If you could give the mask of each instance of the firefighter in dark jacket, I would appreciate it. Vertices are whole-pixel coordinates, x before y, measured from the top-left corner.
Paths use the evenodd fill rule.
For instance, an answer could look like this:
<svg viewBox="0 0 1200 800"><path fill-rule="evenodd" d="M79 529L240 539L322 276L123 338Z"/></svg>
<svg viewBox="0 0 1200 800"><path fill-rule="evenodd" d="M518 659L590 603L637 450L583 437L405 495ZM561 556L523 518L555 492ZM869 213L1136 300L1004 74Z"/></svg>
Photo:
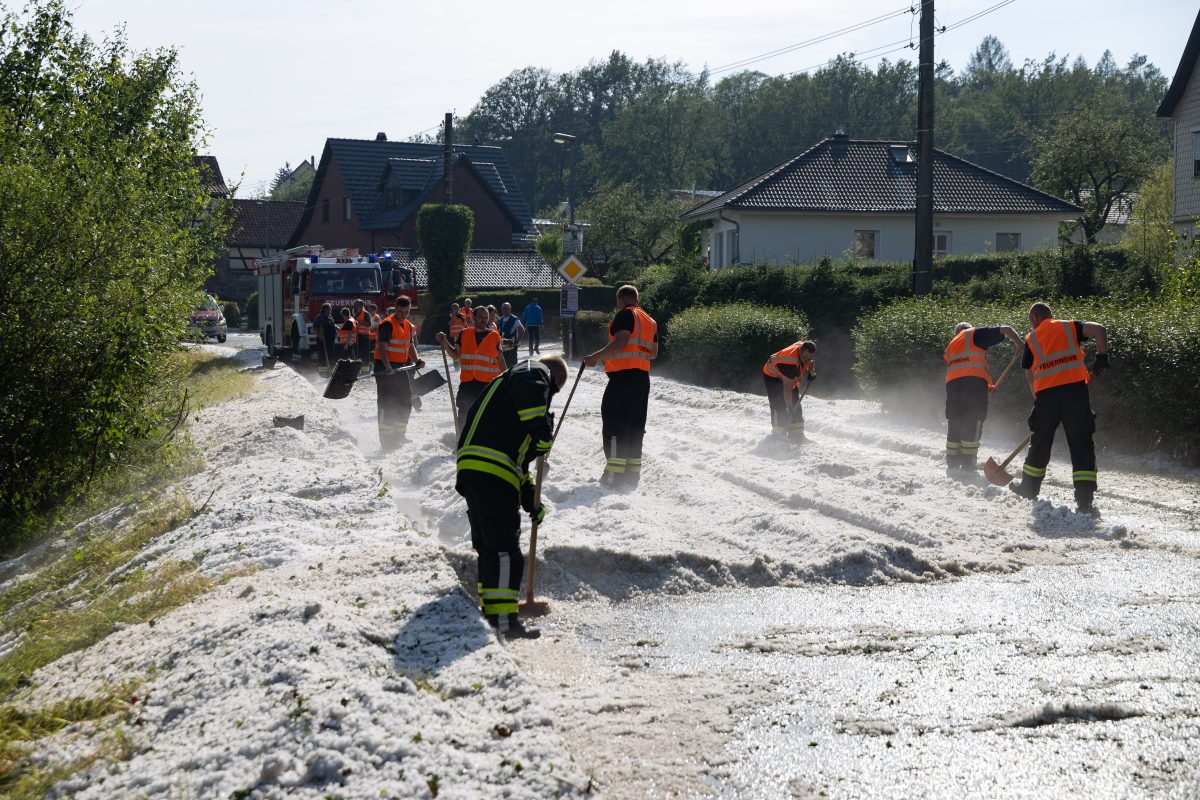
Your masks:
<svg viewBox="0 0 1200 800"><path fill-rule="evenodd" d="M1061 423L1064 430L1071 457L1075 500L1079 511L1091 512L1097 484L1097 470L1094 442L1095 416L1091 409L1088 388L1090 377L1109 367L1106 328L1101 324L1076 320L1067 321L1054 319L1049 306L1039 302L1032 306L1029 313L1031 331L1027 336L1022 363L1035 400L1029 420L1032 441L1023 466L1021 483L1009 485L1015 493L1027 499L1036 499L1045 476L1055 433ZM1096 356L1091 372L1087 369L1082 345L1089 337L1096 341Z"/></svg>
<svg viewBox="0 0 1200 800"><path fill-rule="evenodd" d="M607 463L600 482L612 486L621 485L636 486L640 479L642 464L642 447L648 410L650 362L658 356L657 323L638 304L638 290L629 284L617 290L617 312L609 327L610 344L584 357L585 366L592 367L604 360L608 381L602 400L602 434Z"/></svg>
<svg viewBox="0 0 1200 800"><path fill-rule="evenodd" d="M547 356L538 361L525 360L490 384L468 411L458 443L456 489L466 500L473 547L477 553L479 594L482 611L489 623L505 638L536 638L541 632L525 628L518 618L518 598L525 561L520 548L520 509L524 509L535 522L544 519L545 507L534 504L534 487L527 467L536 457L548 453L552 444L553 416L549 411L552 396L566 383L568 369L560 356Z"/></svg>
<svg viewBox="0 0 1200 800"><path fill-rule="evenodd" d="M788 437L792 442L799 443L806 441L799 389L801 381L807 372L809 384L816 378L814 364L817 344L811 341L799 341L771 355L763 369L765 388L770 408L773 433L778 436Z"/></svg>
<svg viewBox="0 0 1200 800"><path fill-rule="evenodd" d="M407 426L412 410L412 393L409 373L395 371L401 367L414 363L419 370L425 363L416 356L416 328L408 318L412 304L408 297L401 296L396 299L395 311L379 323L375 354L375 372L385 372L376 378L378 427L382 450L386 452L395 448L406 439Z"/></svg>
<svg viewBox="0 0 1200 800"><path fill-rule="evenodd" d="M989 396L994 387L988 371L986 350L1007 338L1019 348L1024 344L1015 330L1009 326L973 327L968 322L960 322L955 327L954 336L944 351L943 357L947 365L945 413L947 420L946 463L948 475L957 470L975 470L983 423L987 415Z"/></svg>

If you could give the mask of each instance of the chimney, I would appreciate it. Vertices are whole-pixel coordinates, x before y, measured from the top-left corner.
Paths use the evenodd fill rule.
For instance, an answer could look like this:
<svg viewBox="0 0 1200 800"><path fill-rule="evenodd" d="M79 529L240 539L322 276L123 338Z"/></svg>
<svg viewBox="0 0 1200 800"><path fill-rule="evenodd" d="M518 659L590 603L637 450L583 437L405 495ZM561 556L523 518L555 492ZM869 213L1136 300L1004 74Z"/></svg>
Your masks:
<svg viewBox="0 0 1200 800"><path fill-rule="evenodd" d="M376 134L375 141L387 141L386 133L381 131Z"/></svg>

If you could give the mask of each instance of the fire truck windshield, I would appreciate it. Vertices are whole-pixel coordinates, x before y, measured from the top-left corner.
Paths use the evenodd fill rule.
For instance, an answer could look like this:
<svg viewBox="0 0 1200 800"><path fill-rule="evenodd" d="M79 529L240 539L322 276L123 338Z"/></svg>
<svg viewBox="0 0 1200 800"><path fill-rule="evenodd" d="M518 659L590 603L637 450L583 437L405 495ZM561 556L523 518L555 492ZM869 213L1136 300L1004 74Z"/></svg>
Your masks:
<svg viewBox="0 0 1200 800"><path fill-rule="evenodd" d="M337 268L336 267L313 269L312 290L315 295L351 295L374 294L380 292L380 282L378 268Z"/></svg>

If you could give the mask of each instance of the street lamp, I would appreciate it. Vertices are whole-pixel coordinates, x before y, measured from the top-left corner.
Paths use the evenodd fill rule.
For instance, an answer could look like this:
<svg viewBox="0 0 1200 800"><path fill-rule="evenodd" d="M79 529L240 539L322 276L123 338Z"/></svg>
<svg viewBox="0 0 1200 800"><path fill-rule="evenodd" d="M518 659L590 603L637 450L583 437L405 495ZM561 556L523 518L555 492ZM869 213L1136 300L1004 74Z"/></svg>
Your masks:
<svg viewBox="0 0 1200 800"><path fill-rule="evenodd" d="M569 166L570 174L568 202L569 210L569 223L573 231L575 222L574 211L574 199L575 177L574 173L575 163L575 148L571 146ZM568 145L573 145L576 139L575 135L559 132L553 133L553 142L557 144Z"/></svg>

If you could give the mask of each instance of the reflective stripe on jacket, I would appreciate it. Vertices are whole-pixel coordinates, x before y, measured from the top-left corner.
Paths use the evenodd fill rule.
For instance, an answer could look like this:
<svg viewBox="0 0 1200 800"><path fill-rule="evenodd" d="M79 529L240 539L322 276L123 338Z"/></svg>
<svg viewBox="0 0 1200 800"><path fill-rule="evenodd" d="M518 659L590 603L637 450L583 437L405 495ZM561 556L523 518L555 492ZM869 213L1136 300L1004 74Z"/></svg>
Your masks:
<svg viewBox="0 0 1200 800"><path fill-rule="evenodd" d="M1035 394L1046 389L1075 382L1088 382L1089 376L1084 359L1084 354L1079 342L1073 321L1046 319L1027 335L1026 341L1033 355L1033 363L1031 369Z"/></svg>
<svg viewBox="0 0 1200 800"><path fill-rule="evenodd" d="M993 386L987 367L986 351L974 344L973 339L974 328L967 328L956 335L945 349L943 357L947 365L946 382L967 377L978 377L987 381L989 388Z"/></svg>
<svg viewBox="0 0 1200 800"><path fill-rule="evenodd" d="M370 338L373 339L374 337L371 330L372 319L370 314L365 309L354 317L358 337Z"/></svg>
<svg viewBox="0 0 1200 800"><path fill-rule="evenodd" d="M804 342L797 342L771 355L764 367L763 372L766 376L790 382L789 391L799 385L806 372L812 373L812 362L805 364L800 361L800 352ZM795 378L789 378L779 369L780 365L791 365L797 367L797 374Z"/></svg>
<svg viewBox="0 0 1200 800"><path fill-rule="evenodd" d="M459 344L460 352L460 381L477 381L487 383L493 381L504 372L503 361L499 351L500 337L495 331L489 331L480 340L476 328L472 327L463 331Z"/></svg>
<svg viewBox="0 0 1200 800"><path fill-rule="evenodd" d="M461 335L466 326L461 312L456 314L451 314L449 318L449 330L451 338L456 338Z"/></svg>
<svg viewBox="0 0 1200 800"><path fill-rule="evenodd" d="M343 321L339 327L338 334L338 340L340 345L347 347L355 346L356 338L356 333L357 327L353 318Z"/></svg>
<svg viewBox="0 0 1200 800"><path fill-rule="evenodd" d="M626 345L616 356L605 361L605 373L629 369L637 369L649 372L651 359L655 342L654 340L658 324L640 306L630 306L635 318L634 329ZM610 332L610 343L616 337Z"/></svg>
<svg viewBox="0 0 1200 800"><path fill-rule="evenodd" d="M374 357L382 362L386 351L388 361L393 364L405 364L415 358L415 326L409 319L402 320L394 316L388 316L380 324L391 323L391 333L388 342L378 341L375 349Z"/></svg>

